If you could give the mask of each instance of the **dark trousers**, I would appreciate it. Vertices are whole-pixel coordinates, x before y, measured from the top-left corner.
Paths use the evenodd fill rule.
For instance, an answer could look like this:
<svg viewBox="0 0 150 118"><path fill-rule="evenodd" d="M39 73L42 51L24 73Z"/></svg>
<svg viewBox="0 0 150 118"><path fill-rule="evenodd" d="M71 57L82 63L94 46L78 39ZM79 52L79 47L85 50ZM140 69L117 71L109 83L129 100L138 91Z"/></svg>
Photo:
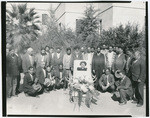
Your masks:
<svg viewBox="0 0 150 118"><path fill-rule="evenodd" d="M25 92L27 95L35 97L36 96L43 93L43 87L40 91L38 90L30 89L30 90Z"/></svg>
<svg viewBox="0 0 150 118"><path fill-rule="evenodd" d="M143 105L144 95L144 82L138 82L134 81L132 82L133 86L132 84L133 88L133 97L135 94L135 99L137 100L138 104L139 104Z"/></svg>
<svg viewBox="0 0 150 118"><path fill-rule="evenodd" d="M119 89L120 97L120 102L123 103L121 102L126 102L127 101L127 97L131 97L133 93L131 92L133 91L131 91L127 89L128 90L124 89Z"/></svg>
<svg viewBox="0 0 150 118"><path fill-rule="evenodd" d="M12 96L16 95L17 79L17 76L8 76L7 79L7 84L8 88L7 86L8 90L8 96Z"/></svg>
<svg viewBox="0 0 150 118"><path fill-rule="evenodd" d="M16 92L19 93L20 91L20 82L21 78L20 73L17 77L17 83Z"/></svg>
<svg viewBox="0 0 150 118"><path fill-rule="evenodd" d="M138 104L139 104L143 105L144 97L144 82L140 82L137 84L136 91L138 92L135 92L136 96L137 96Z"/></svg>
<svg viewBox="0 0 150 118"><path fill-rule="evenodd" d="M107 90L104 91L102 88L102 86L100 86L103 92L108 91L109 92L113 92L115 89L115 85L112 85L108 87ZM106 86L106 84L104 83L101 84L104 86Z"/></svg>

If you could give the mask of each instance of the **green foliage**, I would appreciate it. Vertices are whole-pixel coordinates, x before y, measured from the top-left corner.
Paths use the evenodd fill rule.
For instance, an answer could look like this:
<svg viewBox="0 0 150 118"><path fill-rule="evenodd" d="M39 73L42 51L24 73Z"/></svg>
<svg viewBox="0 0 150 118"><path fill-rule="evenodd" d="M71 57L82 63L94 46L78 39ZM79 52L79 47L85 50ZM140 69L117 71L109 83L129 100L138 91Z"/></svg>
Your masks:
<svg viewBox="0 0 150 118"><path fill-rule="evenodd" d="M123 46L124 49L131 48L135 49L140 48L142 48L144 45L145 39L145 35L144 31L139 31L138 25L131 25L129 22L128 24L124 26L122 25L119 26L114 28L111 28L107 30L103 30L103 31L100 36L100 38L102 42L103 43L107 45L111 45L116 46L118 45Z"/></svg>
<svg viewBox="0 0 150 118"><path fill-rule="evenodd" d="M76 42L76 38L75 34L71 29L67 29L63 26L59 27L56 21L55 14L53 10L51 8L50 10L50 17L43 29L45 28L45 31L42 31L42 35L38 38L38 40L32 42L31 44L33 48L37 51L40 50L41 47L45 47L46 45L51 46L53 46L55 48L59 46L60 47L65 49L66 47L70 47L74 46L74 45Z"/></svg>
<svg viewBox="0 0 150 118"><path fill-rule="evenodd" d="M80 43L84 45L88 45L86 46L92 45L97 46L97 45L99 41L99 36L98 32L99 22L98 22L99 20L97 16L99 10L95 10L93 5L90 5L89 8L88 6L84 12L84 16L83 19L80 20L80 24L78 25L80 25L77 30L76 33L77 31L77 38L78 38Z"/></svg>
<svg viewBox="0 0 150 118"><path fill-rule="evenodd" d="M14 47L20 48L19 49L20 51L24 49L26 47L30 46L30 43L35 40L37 39L38 35L38 31L40 30L37 24L41 22L38 20L36 20L40 17L36 15L38 14L34 11L34 8L28 9L27 8L27 4L18 4L20 5L11 4L12 9L10 10L7 9L6 12L6 38L7 42L12 43Z"/></svg>

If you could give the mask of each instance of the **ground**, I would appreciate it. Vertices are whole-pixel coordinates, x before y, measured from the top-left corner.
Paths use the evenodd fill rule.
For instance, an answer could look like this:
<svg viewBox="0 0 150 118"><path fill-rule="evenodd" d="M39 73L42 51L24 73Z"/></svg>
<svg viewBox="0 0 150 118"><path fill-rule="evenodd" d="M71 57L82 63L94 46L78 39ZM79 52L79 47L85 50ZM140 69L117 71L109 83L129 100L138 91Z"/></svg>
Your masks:
<svg viewBox="0 0 150 118"><path fill-rule="evenodd" d="M146 112L146 107L144 102L144 105L141 107L136 107L136 104L132 104L131 101L128 101L128 103L126 105L122 106L119 105L117 101L112 100L111 96L113 95L109 93L100 93L99 99L97 103L97 105L93 104L92 103L91 109L87 108L83 103L80 109L77 107L76 106L74 110L74 103L70 103L69 98L69 92L68 90L64 91L62 90L58 90L56 91L52 91L49 93L45 93L41 95L40 94L40 98L28 97L25 96L24 93L20 93L18 97L14 97L7 99L7 114L10 115L10 114L13 115L13 114L18 115L125 115L138 116L140 117L145 116Z"/></svg>

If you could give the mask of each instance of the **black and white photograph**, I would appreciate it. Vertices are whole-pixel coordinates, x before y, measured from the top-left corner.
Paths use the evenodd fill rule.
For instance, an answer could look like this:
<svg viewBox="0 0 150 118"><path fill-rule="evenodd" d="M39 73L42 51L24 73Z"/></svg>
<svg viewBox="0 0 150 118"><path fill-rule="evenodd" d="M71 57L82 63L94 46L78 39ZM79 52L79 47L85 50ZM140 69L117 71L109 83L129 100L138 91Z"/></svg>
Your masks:
<svg viewBox="0 0 150 118"><path fill-rule="evenodd" d="M72 2L66 1L61 1L57 2L53 1L24 1L20 2L14 1L9 1L1 3L2 21L2 52L3 56L2 60L3 66L2 82L3 98L3 116L88 116L114 116L145 117L149 116L149 93L148 58L148 1L84 1L80 2L76 1Z"/></svg>

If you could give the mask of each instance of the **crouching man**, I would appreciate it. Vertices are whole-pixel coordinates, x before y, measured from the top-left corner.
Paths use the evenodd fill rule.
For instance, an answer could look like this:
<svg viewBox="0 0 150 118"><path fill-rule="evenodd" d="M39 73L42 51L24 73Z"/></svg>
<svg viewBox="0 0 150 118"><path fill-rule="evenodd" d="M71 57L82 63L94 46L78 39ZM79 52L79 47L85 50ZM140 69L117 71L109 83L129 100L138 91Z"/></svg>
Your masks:
<svg viewBox="0 0 150 118"><path fill-rule="evenodd" d="M23 86L24 90L23 88L25 94L29 96L38 97L38 95L41 91L42 90L42 86L38 83L38 79L36 78L35 77L33 73L34 73L33 68L34 67L29 67L28 69L28 73L25 74L24 79Z"/></svg>
<svg viewBox="0 0 150 118"><path fill-rule="evenodd" d="M116 75L117 75L119 79L120 80L116 81L115 85L116 83L117 89L115 89L119 92L120 96L120 101L119 105L125 105L127 103L127 99L130 99L132 96L133 92L132 85L130 79L126 76L124 71L117 70L115 74Z"/></svg>
<svg viewBox="0 0 150 118"><path fill-rule="evenodd" d="M48 78L47 77L45 66L45 62L43 61L42 61L40 66L37 68L36 73L36 77L38 78L39 82L44 89L44 92L47 93L49 92L50 83L50 79Z"/></svg>
<svg viewBox="0 0 150 118"><path fill-rule="evenodd" d="M107 92L106 91L110 92L114 92L115 86L114 85L115 79L114 81L114 76L110 73L110 69L108 67L105 71L105 74L102 75L99 81L99 84L103 92Z"/></svg>

